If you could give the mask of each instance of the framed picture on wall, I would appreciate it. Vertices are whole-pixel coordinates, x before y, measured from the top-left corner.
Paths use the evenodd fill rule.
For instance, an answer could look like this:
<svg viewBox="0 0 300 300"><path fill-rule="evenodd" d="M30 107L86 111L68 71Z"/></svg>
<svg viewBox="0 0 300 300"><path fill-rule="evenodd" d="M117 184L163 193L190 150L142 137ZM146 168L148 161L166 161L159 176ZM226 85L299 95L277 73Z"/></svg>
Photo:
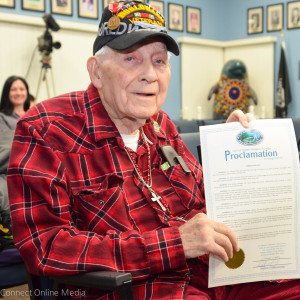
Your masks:
<svg viewBox="0 0 300 300"><path fill-rule="evenodd" d="M78 0L78 16L84 18L94 19L98 19L98 1L96 0Z"/></svg>
<svg viewBox="0 0 300 300"><path fill-rule="evenodd" d="M164 2L162 1L153 0L149 0L148 3L150 5L162 15L164 16Z"/></svg>
<svg viewBox="0 0 300 300"><path fill-rule="evenodd" d="M248 18L247 22L248 30L248 34L253 34L262 33L263 31L263 7L256 7L254 8L249 8L248 11Z"/></svg>
<svg viewBox="0 0 300 300"><path fill-rule="evenodd" d="M51 3L51 13L58 14L66 15L70 15L70 17L73 13L72 12L72 0L52 0Z"/></svg>
<svg viewBox="0 0 300 300"><path fill-rule="evenodd" d="M170 3L168 5L168 16L169 24L168 28L171 30L178 31L183 31L184 26L183 23L183 5L182 5Z"/></svg>
<svg viewBox="0 0 300 300"><path fill-rule="evenodd" d="M15 6L15 0L0 0L0 7L14 8Z"/></svg>
<svg viewBox="0 0 300 300"><path fill-rule="evenodd" d="M287 28L289 29L293 29L300 28L300 1L288 2L287 7Z"/></svg>
<svg viewBox="0 0 300 300"><path fill-rule="evenodd" d="M187 23L187 32L192 33L200 34L201 32L201 9L192 7L187 7L186 15Z"/></svg>
<svg viewBox="0 0 300 300"><path fill-rule="evenodd" d="M44 12L45 10L45 0L22 0L22 9L24 10L28 10Z"/></svg>
<svg viewBox="0 0 300 300"><path fill-rule="evenodd" d="M282 29L283 29L283 4L279 4L275 5L271 5L267 6L267 31L269 32L274 31L278 31Z"/></svg>

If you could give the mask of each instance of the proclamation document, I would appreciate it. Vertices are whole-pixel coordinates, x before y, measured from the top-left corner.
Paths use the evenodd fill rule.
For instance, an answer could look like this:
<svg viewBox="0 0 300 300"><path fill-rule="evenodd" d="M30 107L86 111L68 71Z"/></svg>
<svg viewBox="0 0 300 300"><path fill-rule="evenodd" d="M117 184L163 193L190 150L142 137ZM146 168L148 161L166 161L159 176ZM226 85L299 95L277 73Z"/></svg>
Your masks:
<svg viewBox="0 0 300 300"><path fill-rule="evenodd" d="M269 120L255 120L250 123L250 128L245 128L239 123L230 123L206 126L200 126L200 135L205 192L208 216L213 220L226 224L234 231L237 236L241 250L234 253L234 258L225 263L211 256L209 262L209 287L256 281L300 278L300 184L299 157L293 124L291 119L271 119Z"/></svg>

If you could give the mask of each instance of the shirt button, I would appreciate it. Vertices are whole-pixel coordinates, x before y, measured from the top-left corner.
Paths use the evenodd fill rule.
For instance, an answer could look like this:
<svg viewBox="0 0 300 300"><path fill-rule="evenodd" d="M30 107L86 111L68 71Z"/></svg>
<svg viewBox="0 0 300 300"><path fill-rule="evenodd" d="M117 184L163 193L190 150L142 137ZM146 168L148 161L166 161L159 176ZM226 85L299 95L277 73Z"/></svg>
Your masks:
<svg viewBox="0 0 300 300"><path fill-rule="evenodd" d="M187 278L191 277L190 276L190 273L186 273L185 276Z"/></svg>
<svg viewBox="0 0 300 300"><path fill-rule="evenodd" d="M165 221L169 221L170 218L166 215L165 214L164 219Z"/></svg>
<svg viewBox="0 0 300 300"><path fill-rule="evenodd" d="M179 288L184 288L184 285L179 285Z"/></svg>
<svg viewBox="0 0 300 300"><path fill-rule="evenodd" d="M98 203L99 205L103 205L104 203L103 199L102 201L101 199Z"/></svg>

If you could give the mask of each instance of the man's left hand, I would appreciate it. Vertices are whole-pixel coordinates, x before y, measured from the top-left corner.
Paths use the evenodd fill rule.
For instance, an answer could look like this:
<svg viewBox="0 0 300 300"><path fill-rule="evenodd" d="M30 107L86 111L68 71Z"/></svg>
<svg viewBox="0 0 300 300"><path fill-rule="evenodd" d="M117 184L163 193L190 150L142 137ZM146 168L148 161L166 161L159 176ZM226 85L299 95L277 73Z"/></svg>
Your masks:
<svg viewBox="0 0 300 300"><path fill-rule="evenodd" d="M246 128L250 127L249 126L249 122L256 119L254 115L250 113L248 113L244 114L241 110L234 110L229 116L226 122L226 123L233 122L239 122Z"/></svg>

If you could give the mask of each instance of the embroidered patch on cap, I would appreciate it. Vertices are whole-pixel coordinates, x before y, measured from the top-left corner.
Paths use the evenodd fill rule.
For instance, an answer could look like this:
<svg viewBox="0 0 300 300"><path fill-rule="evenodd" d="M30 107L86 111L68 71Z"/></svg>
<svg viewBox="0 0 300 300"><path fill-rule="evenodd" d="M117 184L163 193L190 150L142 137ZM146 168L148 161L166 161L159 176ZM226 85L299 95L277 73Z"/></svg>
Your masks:
<svg viewBox="0 0 300 300"><path fill-rule="evenodd" d="M166 32L167 31L164 18L153 8L146 3L144 4L140 4L133 2L122 6L123 3L116 3L108 5L108 10L113 14L108 21L103 23L99 28L99 36L116 36L121 35L127 32L129 33L135 31L147 28L153 30L162 31Z"/></svg>

